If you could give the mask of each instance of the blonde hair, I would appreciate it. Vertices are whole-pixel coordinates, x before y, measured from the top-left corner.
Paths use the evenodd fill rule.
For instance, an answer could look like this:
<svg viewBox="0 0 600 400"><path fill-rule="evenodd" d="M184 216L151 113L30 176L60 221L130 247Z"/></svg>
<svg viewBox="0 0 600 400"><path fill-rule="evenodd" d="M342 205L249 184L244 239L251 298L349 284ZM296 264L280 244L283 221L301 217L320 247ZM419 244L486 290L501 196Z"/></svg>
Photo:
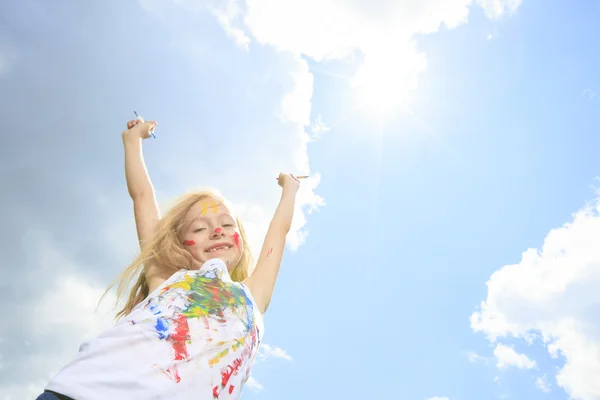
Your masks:
<svg viewBox="0 0 600 400"><path fill-rule="evenodd" d="M131 286L127 300L123 308L114 317L118 319L129 314L135 306L144 300L149 294L149 287L144 272L144 264L150 261L175 272L181 269L193 269L193 259L190 253L183 247L180 233L186 216L191 207L199 201L209 198L213 199L220 203L225 203L224 199L214 191L204 190L183 195L158 223L156 231L146 242L141 244L141 252L133 261L111 284L104 293L103 297L117 284L117 306L123 298L125 291L130 287L131 283L135 278L135 283ZM242 281L249 275L252 261L252 255L247 242L246 235L240 220L236 218L237 223L243 245L243 252L239 262L230 274L232 280L237 282Z"/></svg>

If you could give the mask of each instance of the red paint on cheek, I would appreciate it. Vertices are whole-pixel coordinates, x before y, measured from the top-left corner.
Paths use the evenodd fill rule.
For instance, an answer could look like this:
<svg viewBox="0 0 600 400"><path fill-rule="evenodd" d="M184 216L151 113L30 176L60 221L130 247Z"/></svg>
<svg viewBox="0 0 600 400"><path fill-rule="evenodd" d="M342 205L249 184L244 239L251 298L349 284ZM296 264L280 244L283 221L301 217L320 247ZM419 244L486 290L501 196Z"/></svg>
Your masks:
<svg viewBox="0 0 600 400"><path fill-rule="evenodd" d="M193 240L184 240L183 243L186 246L192 246L196 244Z"/></svg>
<svg viewBox="0 0 600 400"><path fill-rule="evenodd" d="M233 236L234 242L236 246L237 249L240 250L240 246L239 235L236 231Z"/></svg>

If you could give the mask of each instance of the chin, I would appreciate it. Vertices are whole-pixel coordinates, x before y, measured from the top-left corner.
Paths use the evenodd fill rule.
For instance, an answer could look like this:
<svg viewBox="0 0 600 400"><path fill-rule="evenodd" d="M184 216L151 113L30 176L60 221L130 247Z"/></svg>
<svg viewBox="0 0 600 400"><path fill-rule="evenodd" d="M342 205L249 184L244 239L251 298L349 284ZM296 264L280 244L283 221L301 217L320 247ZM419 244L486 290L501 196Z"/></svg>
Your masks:
<svg viewBox="0 0 600 400"><path fill-rule="evenodd" d="M229 272L232 272L241 260L242 257L241 254L237 254L233 255L217 255L213 256L207 255L200 260L199 260L199 265L197 268L199 269L204 263L214 259L219 259L225 263Z"/></svg>
<svg viewBox="0 0 600 400"><path fill-rule="evenodd" d="M218 259L222 261L227 265L228 269L229 270L233 269L232 265L236 265L237 263L233 261L231 257L224 256L220 256L216 255L218 256L210 257L206 258L203 262L207 262L211 260Z"/></svg>

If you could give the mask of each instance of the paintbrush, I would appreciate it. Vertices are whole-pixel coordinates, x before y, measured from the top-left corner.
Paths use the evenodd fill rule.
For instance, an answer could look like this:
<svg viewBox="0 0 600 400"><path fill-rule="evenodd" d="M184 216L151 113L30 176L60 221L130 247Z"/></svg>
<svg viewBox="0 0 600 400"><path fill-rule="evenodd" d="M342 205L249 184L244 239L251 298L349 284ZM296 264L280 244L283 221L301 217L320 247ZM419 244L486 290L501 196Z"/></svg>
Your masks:
<svg viewBox="0 0 600 400"><path fill-rule="evenodd" d="M146 121L134 110L134 113L136 117L136 119L143 123ZM150 131L150 133L155 140L156 138L156 137L153 131Z"/></svg>
<svg viewBox="0 0 600 400"><path fill-rule="evenodd" d="M304 179L309 178L309 176L296 176L297 179ZM276 178L277 181L279 178Z"/></svg>

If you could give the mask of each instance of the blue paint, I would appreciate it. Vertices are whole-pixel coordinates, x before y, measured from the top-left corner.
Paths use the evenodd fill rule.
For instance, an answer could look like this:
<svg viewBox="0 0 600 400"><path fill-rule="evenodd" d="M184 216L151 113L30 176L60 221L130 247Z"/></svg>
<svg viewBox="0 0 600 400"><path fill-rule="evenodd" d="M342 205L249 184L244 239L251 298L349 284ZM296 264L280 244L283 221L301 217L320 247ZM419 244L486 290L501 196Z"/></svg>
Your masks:
<svg viewBox="0 0 600 400"><path fill-rule="evenodd" d="M163 317L159 317L161 318L158 318L156 323L155 328L159 335L160 340L161 339L165 339L169 337L168 331L169 327L169 323L167 319Z"/></svg>
<svg viewBox="0 0 600 400"><path fill-rule="evenodd" d="M162 312L158 308L156 304L150 304L149 309L150 307L151 312L155 315L161 314L159 313Z"/></svg>

